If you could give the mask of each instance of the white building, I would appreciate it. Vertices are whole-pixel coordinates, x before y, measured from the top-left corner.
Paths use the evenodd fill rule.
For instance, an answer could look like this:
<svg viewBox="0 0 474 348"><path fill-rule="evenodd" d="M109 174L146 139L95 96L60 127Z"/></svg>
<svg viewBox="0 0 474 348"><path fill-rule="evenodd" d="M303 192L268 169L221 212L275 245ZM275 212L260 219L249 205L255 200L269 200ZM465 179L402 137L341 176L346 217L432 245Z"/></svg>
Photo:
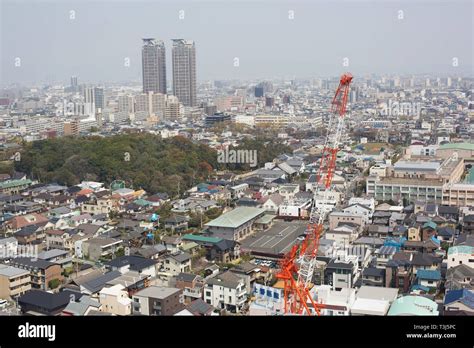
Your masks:
<svg viewBox="0 0 474 348"><path fill-rule="evenodd" d="M459 265L464 264L474 268L474 247L465 245L467 246L453 246L448 249L447 261L448 269Z"/></svg>
<svg viewBox="0 0 474 348"><path fill-rule="evenodd" d="M216 308L238 313L242 308L247 299L247 293L244 279L237 276L231 272L228 271L207 280L204 290L204 301Z"/></svg>
<svg viewBox="0 0 474 348"><path fill-rule="evenodd" d="M103 312L111 313L117 315L123 315L123 316L131 314L131 300L128 296L128 294L124 286L119 284L117 284L111 287L102 289L99 294L99 301L102 305Z"/></svg>
<svg viewBox="0 0 474 348"><path fill-rule="evenodd" d="M350 310L356 298L356 290L348 288L343 288L339 291L332 290L330 285L321 285L312 289L313 296L317 303L323 304L325 306L321 310L321 315L326 316L346 316L350 315Z"/></svg>
<svg viewBox="0 0 474 348"><path fill-rule="evenodd" d="M13 258L17 256L18 247L18 243L17 239L13 237L9 237L9 238L0 239L0 259L7 258Z"/></svg>

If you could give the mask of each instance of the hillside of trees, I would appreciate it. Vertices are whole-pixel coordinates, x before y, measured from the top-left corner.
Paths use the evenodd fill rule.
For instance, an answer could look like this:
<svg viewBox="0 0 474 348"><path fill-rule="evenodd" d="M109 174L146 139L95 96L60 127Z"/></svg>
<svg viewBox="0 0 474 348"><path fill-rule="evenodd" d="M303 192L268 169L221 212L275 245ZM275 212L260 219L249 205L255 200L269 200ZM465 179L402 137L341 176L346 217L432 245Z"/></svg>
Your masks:
<svg viewBox="0 0 474 348"><path fill-rule="evenodd" d="M207 146L194 144L186 138L178 137L163 140L158 136L147 134L133 134L108 137L64 137L33 142L25 144L21 157L21 161L15 163L16 170L25 172L32 177L43 182L55 182L68 185L78 184L83 180L101 181L109 184L114 180L124 180L128 186L135 188L142 188L151 193L160 192L166 192L173 195L178 193L178 185L181 192L199 180L205 180L215 167L217 163L216 152Z"/></svg>
<svg viewBox="0 0 474 348"><path fill-rule="evenodd" d="M25 143L21 152L21 161L15 163L15 170L27 173L31 177L42 182L54 182L67 185L79 184L82 180L100 181L108 185L115 180L124 180L128 187L145 189L148 193L165 192L174 196L202 181L208 180L214 169L238 170L243 168L238 165L232 165L217 163L217 152L206 145L196 144L181 136L163 140L159 136L148 134L128 134L109 137L90 136L86 137L64 137ZM259 166L280 154L292 152L289 148L281 144L268 143L269 139L244 141L239 148L257 150Z"/></svg>

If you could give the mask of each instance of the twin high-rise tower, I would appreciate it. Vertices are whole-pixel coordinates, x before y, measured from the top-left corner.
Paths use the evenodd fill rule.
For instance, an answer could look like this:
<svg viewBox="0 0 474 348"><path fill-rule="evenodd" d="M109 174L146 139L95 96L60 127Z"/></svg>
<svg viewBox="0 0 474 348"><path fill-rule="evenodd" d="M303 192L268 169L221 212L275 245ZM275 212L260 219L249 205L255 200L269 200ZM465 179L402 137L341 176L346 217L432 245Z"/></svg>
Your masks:
<svg viewBox="0 0 474 348"><path fill-rule="evenodd" d="M153 92L166 94L167 90L166 83L166 63L165 46L163 41L148 38L143 40L142 57L143 90L144 93Z"/></svg>
<svg viewBox="0 0 474 348"><path fill-rule="evenodd" d="M174 39L172 49L172 69L173 93L184 106L196 106L196 60L195 45L193 41L188 41L180 39ZM162 40L150 39L143 39L142 58L143 88L144 93L152 92L166 94L167 90L166 83L166 61L165 46Z"/></svg>

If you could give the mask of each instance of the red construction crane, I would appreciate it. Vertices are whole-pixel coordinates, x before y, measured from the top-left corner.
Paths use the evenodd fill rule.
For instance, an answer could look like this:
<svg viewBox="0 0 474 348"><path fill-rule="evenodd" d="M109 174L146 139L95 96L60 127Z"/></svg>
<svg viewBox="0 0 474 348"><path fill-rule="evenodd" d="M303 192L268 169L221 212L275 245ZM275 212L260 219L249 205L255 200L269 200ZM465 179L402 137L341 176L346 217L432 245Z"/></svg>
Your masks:
<svg viewBox="0 0 474 348"><path fill-rule="evenodd" d="M336 166L336 161L342 134L349 90L353 77L349 72L341 76L339 85L331 104L331 115L327 131L327 135L317 175L317 184L315 190L306 238L299 245L295 244L292 248L284 257L280 263L281 268L276 277L284 282L284 312L288 314L300 314L313 315L310 305L319 316L320 310L325 305L316 303L309 292L316 262L316 257L325 219L329 209L324 205L331 186ZM316 200L321 198L323 195L323 204L316 204Z"/></svg>

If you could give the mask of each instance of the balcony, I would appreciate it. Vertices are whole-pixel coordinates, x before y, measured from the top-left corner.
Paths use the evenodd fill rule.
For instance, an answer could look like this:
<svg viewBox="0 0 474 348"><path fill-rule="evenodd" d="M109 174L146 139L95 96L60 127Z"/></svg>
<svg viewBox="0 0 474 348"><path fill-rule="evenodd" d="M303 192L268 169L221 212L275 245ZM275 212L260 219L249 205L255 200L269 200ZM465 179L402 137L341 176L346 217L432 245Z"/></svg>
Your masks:
<svg viewBox="0 0 474 348"><path fill-rule="evenodd" d="M183 291L183 295L186 296L196 298L201 298L202 296L202 288L185 288Z"/></svg>

